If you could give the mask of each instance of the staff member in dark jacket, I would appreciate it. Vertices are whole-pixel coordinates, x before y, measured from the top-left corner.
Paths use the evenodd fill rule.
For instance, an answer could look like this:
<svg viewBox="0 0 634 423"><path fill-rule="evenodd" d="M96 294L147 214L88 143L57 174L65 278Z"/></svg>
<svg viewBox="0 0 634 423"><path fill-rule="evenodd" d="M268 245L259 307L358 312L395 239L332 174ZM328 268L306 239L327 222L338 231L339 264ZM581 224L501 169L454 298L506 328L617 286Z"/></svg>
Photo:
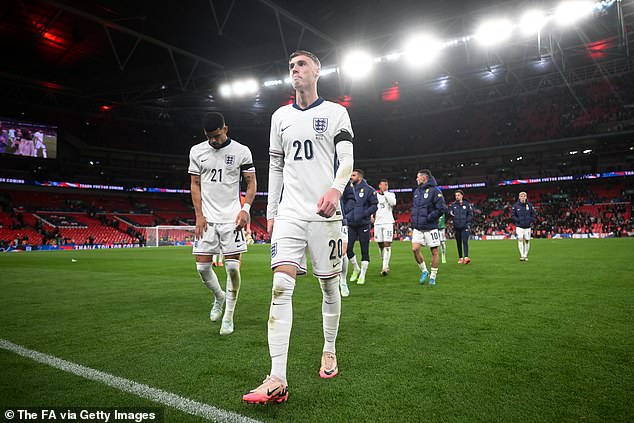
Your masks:
<svg viewBox="0 0 634 423"><path fill-rule="evenodd" d="M535 210L531 203L527 201L527 192L519 192L519 201L513 206L512 213L512 219L516 227L516 231L518 242L518 246L520 253L520 261L528 261L527 257L530 247L531 224L535 217Z"/></svg>
<svg viewBox="0 0 634 423"><path fill-rule="evenodd" d="M378 209L378 201L375 189L368 184L363 178L364 174L359 168L352 171L350 187L353 193L353 197L354 201L347 202L346 207L344 211L348 226L348 238L347 255L350 262L354 267L352 275L350 279L351 282L357 281L357 284L364 284L366 274L370 259L369 252L371 217ZM362 256L362 262L360 268L357 262L353 249L356 240L359 240Z"/></svg>
<svg viewBox="0 0 634 423"><path fill-rule="evenodd" d="M412 248L415 259L422 273L419 282L423 285L429 275L429 285L432 286L436 284L436 278L438 270L439 259L438 248L440 244L440 238L438 228L438 220L447 210L443 194L437 186L437 182L428 169L418 171L416 180L418 185L413 194L413 203L411 215L412 219L412 225L414 229L412 239ZM420 250L422 246L429 246L432 254L431 273L428 272L422 255Z"/></svg>
<svg viewBox="0 0 634 423"><path fill-rule="evenodd" d="M468 264L471 260L468 253L469 228L473 215L472 206L463 198L464 194L460 189L455 192L455 202L450 205L450 213L453 218L453 223L459 258L458 264ZM463 248L464 250L464 257L463 254Z"/></svg>

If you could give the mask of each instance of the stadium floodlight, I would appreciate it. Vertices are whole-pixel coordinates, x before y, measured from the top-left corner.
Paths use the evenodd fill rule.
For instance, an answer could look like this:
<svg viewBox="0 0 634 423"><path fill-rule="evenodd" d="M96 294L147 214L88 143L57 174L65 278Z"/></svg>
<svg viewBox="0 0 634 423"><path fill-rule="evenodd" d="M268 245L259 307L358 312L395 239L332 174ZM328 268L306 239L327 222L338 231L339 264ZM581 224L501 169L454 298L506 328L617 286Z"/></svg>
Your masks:
<svg viewBox="0 0 634 423"><path fill-rule="evenodd" d="M345 56L342 67L343 72L348 76L354 79L365 77L373 70L374 60L372 56L366 52L362 51L354 51Z"/></svg>
<svg viewBox="0 0 634 423"><path fill-rule="evenodd" d="M520 20L519 26L523 34L528 35L532 35L540 32L543 27L546 23L547 19L545 15L542 11L538 10L529 10L524 14Z"/></svg>
<svg viewBox="0 0 634 423"><path fill-rule="evenodd" d="M256 94L258 91L259 87L258 82L254 79L247 79L244 83L245 85L247 95L248 94Z"/></svg>
<svg viewBox="0 0 634 423"><path fill-rule="evenodd" d="M556 9L554 14L556 22L563 26L568 26L590 15L595 7L595 3L591 1L564 1Z"/></svg>
<svg viewBox="0 0 634 423"><path fill-rule="evenodd" d="M276 80L272 80L264 81L263 86L266 87L271 87L281 85L283 84L283 81L278 79Z"/></svg>
<svg viewBox="0 0 634 423"><path fill-rule="evenodd" d="M385 56L385 60L389 62L393 62L399 60L402 54L398 52L394 52L396 53L391 53Z"/></svg>
<svg viewBox="0 0 634 423"><path fill-rule="evenodd" d="M573 150L568 153L571 155L575 155L579 152L577 150Z"/></svg>
<svg viewBox="0 0 634 423"><path fill-rule="evenodd" d="M511 21L507 19L500 18L487 21L480 25L477 30L475 36L476 40L482 45L487 47L498 44L508 39L511 35L514 27Z"/></svg>
<svg viewBox="0 0 634 423"><path fill-rule="evenodd" d="M232 93L236 96L242 96L251 94L255 94L258 90L258 84L256 80L252 79L248 79L246 80L238 80L234 82L231 86Z"/></svg>
<svg viewBox="0 0 634 423"><path fill-rule="evenodd" d="M227 98L232 96L233 94L233 92L231 86L228 84L222 84L219 89L220 95L223 97Z"/></svg>
<svg viewBox="0 0 634 423"><path fill-rule="evenodd" d="M331 67L329 68L325 68L320 71L320 77L326 76L337 72L337 68L335 67Z"/></svg>
<svg viewBox="0 0 634 423"><path fill-rule="evenodd" d="M231 86L232 92L235 96L241 96L246 94L247 90L247 88L245 82L241 80L239 80L234 82Z"/></svg>
<svg viewBox="0 0 634 423"><path fill-rule="evenodd" d="M587 149L583 151L583 154L590 154L593 150L591 149Z"/></svg>
<svg viewBox="0 0 634 423"><path fill-rule="evenodd" d="M444 46L443 42L428 34L418 34L409 39L405 44L404 53L406 61L410 66L417 67L422 67L430 64L433 60L437 58Z"/></svg>

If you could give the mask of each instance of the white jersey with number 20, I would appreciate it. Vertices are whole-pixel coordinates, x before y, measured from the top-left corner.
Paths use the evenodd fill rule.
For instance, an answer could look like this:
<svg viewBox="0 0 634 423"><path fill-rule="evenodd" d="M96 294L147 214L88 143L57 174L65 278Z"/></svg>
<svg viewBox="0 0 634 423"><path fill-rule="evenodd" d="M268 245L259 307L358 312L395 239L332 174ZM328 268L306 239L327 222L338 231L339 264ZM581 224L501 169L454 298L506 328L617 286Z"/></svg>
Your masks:
<svg viewBox="0 0 634 423"><path fill-rule="evenodd" d="M342 220L340 207L330 219L317 215L317 205L319 198L327 192L334 182L337 160L335 149L335 137L344 130L353 136L350 120L347 110L343 106L320 98L307 109L302 110L294 104L281 107L272 115L269 155L282 157L284 162L283 173L283 187L277 213L268 217L288 218L309 221L325 221Z"/></svg>

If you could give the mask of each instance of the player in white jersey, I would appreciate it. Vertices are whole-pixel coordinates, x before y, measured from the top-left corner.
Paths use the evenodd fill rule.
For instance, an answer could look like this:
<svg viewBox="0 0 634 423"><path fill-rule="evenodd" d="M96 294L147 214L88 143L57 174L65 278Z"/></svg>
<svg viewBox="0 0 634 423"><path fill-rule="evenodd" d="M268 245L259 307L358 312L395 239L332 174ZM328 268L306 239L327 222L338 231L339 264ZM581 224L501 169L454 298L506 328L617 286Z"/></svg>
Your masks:
<svg viewBox="0 0 634 423"><path fill-rule="evenodd" d="M296 276L306 272L306 251L310 252L314 274L319 280L323 295L322 306L324 345L319 374L323 378L331 378L338 374L335 345L341 308L339 285L342 258L341 219L340 198L353 170L353 135L348 113L342 106L325 100L317 95L317 83L321 66L318 58L308 51L298 51L290 55L289 71L296 94L296 103L279 108L272 116L270 142L269 192L267 210L268 228L271 235L271 265L274 270L272 298L268 323L268 342L272 365L270 374L261 385L244 395L243 400L249 403L285 402L289 396L286 375L288 351L292 321L292 298Z"/></svg>
<svg viewBox="0 0 634 423"><path fill-rule="evenodd" d="M240 267L241 253L247 251L244 229L250 219L249 211L255 197L257 185L251 152L249 148L228 137L223 115L219 113L209 113L204 117L203 128L208 140L193 146L190 151L190 162L188 171L191 176L191 193L196 216L195 242L193 248L193 253L196 257L197 269L203 283L214 293L214 300L210 315L211 321L218 321L222 315L220 335L228 335L234 331L233 316L241 282ZM213 254L224 254L227 278L226 295L222 290L212 266L212 258ZM245 180L247 187L244 206L240 205L240 177ZM226 298L226 308L223 316L222 309Z"/></svg>
<svg viewBox="0 0 634 423"><path fill-rule="evenodd" d="M34 158L38 156L38 151L42 149L42 156L43 158L47 158L47 151L46 146L44 142L44 134L39 130L33 134L33 138L35 142Z"/></svg>
<svg viewBox="0 0 634 423"><path fill-rule="evenodd" d="M374 220L374 236L380 250L382 261L382 265L381 276L386 276L389 272L389 263L391 255L391 245L393 238L394 223L393 210L396 205L396 195L388 190L388 182L385 178L379 181L379 192L377 196L378 202L378 208Z"/></svg>

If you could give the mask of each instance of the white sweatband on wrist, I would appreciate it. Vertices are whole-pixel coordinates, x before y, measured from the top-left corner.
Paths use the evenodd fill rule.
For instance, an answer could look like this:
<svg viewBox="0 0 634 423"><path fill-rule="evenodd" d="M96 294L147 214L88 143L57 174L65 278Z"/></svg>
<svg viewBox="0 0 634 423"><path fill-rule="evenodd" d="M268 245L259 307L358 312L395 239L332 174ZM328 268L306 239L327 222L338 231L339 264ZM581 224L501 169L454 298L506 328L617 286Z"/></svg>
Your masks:
<svg viewBox="0 0 634 423"><path fill-rule="evenodd" d="M242 211L246 211L244 212L250 213L251 206L250 204L245 202L243 206L242 207Z"/></svg>
<svg viewBox="0 0 634 423"><path fill-rule="evenodd" d="M349 141L341 141L336 144L336 152L339 163L338 167L332 187L343 193L346 186L350 181L350 177L354 167L353 150L353 144Z"/></svg>

